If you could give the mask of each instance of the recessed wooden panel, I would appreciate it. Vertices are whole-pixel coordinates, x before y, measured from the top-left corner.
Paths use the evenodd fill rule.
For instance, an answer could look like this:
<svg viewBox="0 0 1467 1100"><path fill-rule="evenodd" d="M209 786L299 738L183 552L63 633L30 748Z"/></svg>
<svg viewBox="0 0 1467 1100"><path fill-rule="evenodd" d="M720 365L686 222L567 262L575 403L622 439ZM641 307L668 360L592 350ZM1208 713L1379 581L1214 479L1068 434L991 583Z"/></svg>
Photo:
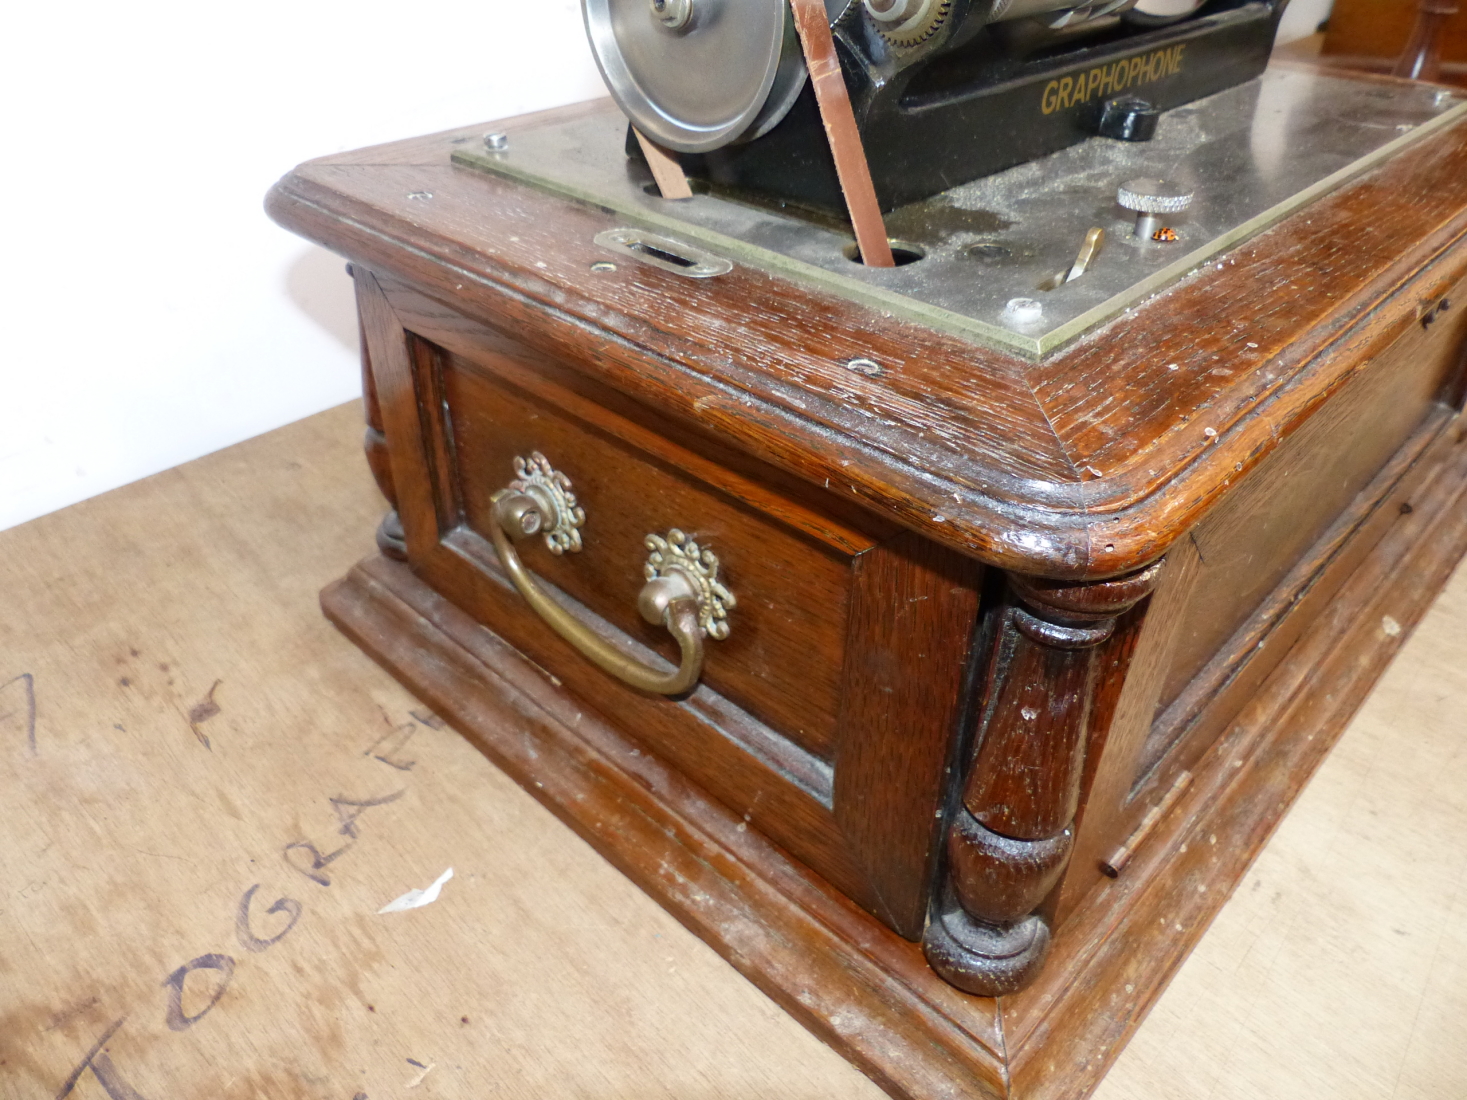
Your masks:
<svg viewBox="0 0 1467 1100"><path fill-rule="evenodd" d="M719 557L721 578L739 601L730 613L730 637L707 643L704 682L800 745L829 760L833 738L845 633L851 557L844 560L606 431L538 401L460 356L444 353L441 374L450 420L456 482L461 486L464 522L488 540L493 493L514 478L513 458L539 452L572 481L577 501L586 510L582 551L555 556L536 538L518 545L527 566L632 637L675 661L678 650L665 630L645 622L636 609L637 594L645 583L646 536L681 529ZM567 647L565 660L583 660ZM635 430L621 423L619 435Z"/></svg>
<svg viewBox="0 0 1467 1100"><path fill-rule="evenodd" d="M650 408L575 379L566 365L394 282L385 289L359 270L360 297L393 465L408 562L445 601L501 634L582 707L614 718L653 757L669 763L899 933L920 936L935 855L945 773L967 692L966 673L981 571L971 560L826 502L820 491L791 485L765 466L660 420ZM673 656L664 633L643 623L635 609L649 532L678 525L721 555L724 578L738 595L731 638L709 643L704 678L686 698L655 696L624 686L575 652L515 591L491 542L492 494L514 477L513 458L540 450L568 475L587 514L581 552L555 557L533 538L519 545L546 594L604 642L645 662Z"/></svg>
<svg viewBox="0 0 1467 1100"><path fill-rule="evenodd" d="M1463 284L1458 283L1444 299L1453 305L1427 326L1416 323L1380 356L1365 362L1326 407L1250 474L1190 535L1200 562L1196 586L1184 627L1177 634L1171 668L1161 694L1158 713L1164 712L1297 562L1423 422L1458 363L1467 326Z"/></svg>

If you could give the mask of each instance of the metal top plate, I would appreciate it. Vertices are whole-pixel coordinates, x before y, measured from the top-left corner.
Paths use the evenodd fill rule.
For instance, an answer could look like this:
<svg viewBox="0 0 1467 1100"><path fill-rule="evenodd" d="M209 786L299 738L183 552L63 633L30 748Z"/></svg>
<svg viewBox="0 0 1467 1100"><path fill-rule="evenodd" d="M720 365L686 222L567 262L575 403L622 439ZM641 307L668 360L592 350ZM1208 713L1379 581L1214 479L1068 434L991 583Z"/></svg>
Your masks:
<svg viewBox="0 0 1467 1100"><path fill-rule="evenodd" d="M585 119L511 132L507 152L459 148L453 161L616 211L631 225L648 228L743 263L796 279L951 334L1037 359L1200 267L1205 262L1422 136L1464 117L1467 105L1458 95L1426 85L1398 85L1274 65L1256 80L1164 114L1153 141L1136 145L1097 137L1037 161L955 188L887 215L890 236L920 248L923 259L894 269L870 269L845 257L853 239L844 228L713 193L675 202L660 198L645 171L624 156L625 118L613 108ZM1131 237L1134 216L1115 202L1117 186L1136 176L1164 177L1194 185L1197 198L1172 224L1179 239L1170 245ZM1039 288L1072 264L1088 229L1104 227L1107 243L1083 276L1050 290ZM1005 319L1005 305L1013 298L1036 298L1044 308L1038 322Z"/></svg>

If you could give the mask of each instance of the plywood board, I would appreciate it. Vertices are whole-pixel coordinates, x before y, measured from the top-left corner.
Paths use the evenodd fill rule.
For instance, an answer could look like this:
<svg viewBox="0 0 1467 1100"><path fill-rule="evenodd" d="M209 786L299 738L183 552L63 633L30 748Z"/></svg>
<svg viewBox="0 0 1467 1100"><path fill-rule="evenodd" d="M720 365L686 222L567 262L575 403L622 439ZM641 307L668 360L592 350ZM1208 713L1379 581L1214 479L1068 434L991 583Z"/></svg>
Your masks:
<svg viewBox="0 0 1467 1100"><path fill-rule="evenodd" d="M0 535L0 1097L295 1098L557 1096L877 1100L881 1093L638 891L327 625L316 608L316 591L367 552L381 505L359 455L360 410L347 406ZM1467 1096L1467 852L1454 840L1466 830L1467 572L1460 571L1100 1089L1100 1100L1402 1097L1406 1100ZM433 903L383 915L381 907L454 869Z"/></svg>

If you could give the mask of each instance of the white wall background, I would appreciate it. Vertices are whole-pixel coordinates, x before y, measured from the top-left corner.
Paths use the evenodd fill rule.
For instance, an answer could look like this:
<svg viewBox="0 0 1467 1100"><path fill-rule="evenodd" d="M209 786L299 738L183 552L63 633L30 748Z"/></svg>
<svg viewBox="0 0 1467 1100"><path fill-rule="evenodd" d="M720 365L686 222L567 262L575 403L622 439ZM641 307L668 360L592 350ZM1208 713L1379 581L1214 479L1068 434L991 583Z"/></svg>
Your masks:
<svg viewBox="0 0 1467 1100"><path fill-rule="evenodd" d="M1314 34L1319 26L1329 15L1333 0L1293 0L1280 22L1276 42L1281 43L1292 41Z"/></svg>
<svg viewBox="0 0 1467 1100"><path fill-rule="evenodd" d="M0 68L4 152L0 154L0 251L0 529L193 458L349 399L359 392L353 305L341 261L274 226L260 208L269 185L300 160L368 144L590 98L603 92L580 25L579 0L390 3L385 0L257 0L231 8L180 0L17 5L6 18L6 58ZM1331 0L1293 0L1280 39L1312 33Z"/></svg>
<svg viewBox="0 0 1467 1100"><path fill-rule="evenodd" d="M17 4L6 17L0 96L5 120L0 158L0 248L5 258L0 280L0 529L350 399L360 391L350 285L341 261L277 227L262 212L262 198L276 179L300 160L344 149L603 95L581 28L578 0L391 3L384 0L255 0L234 6L172 0Z"/></svg>

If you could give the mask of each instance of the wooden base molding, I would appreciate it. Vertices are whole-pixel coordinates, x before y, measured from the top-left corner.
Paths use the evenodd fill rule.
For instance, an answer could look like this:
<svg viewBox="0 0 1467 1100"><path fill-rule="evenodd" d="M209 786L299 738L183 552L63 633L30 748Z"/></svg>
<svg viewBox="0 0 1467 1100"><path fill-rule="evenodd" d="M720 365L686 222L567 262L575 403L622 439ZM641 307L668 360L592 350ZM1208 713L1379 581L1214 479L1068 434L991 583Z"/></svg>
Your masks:
<svg viewBox="0 0 1467 1100"><path fill-rule="evenodd" d="M639 747L548 678L535 664L414 577L407 565L374 556L322 594L323 609L336 625L743 974L896 1097L1078 1100L1090 1091L1218 910L1467 547L1467 451L1459 422L1445 429L1410 510L1370 547L1328 606L1313 619L1249 702L1202 757L1161 815L1148 821L1116 877L1091 892L1053 933L1047 963L1022 993L995 998L963 994L929 968L948 952L1019 960L1042 954L1051 935L1043 913L985 923L965 910L954 873L923 950L866 914L687 779ZM973 844L973 826L985 829L996 852L1036 844L1047 851L1063 840L1005 838L982 825L969 804L952 831L957 847ZM1048 859L1035 857L1037 882Z"/></svg>

